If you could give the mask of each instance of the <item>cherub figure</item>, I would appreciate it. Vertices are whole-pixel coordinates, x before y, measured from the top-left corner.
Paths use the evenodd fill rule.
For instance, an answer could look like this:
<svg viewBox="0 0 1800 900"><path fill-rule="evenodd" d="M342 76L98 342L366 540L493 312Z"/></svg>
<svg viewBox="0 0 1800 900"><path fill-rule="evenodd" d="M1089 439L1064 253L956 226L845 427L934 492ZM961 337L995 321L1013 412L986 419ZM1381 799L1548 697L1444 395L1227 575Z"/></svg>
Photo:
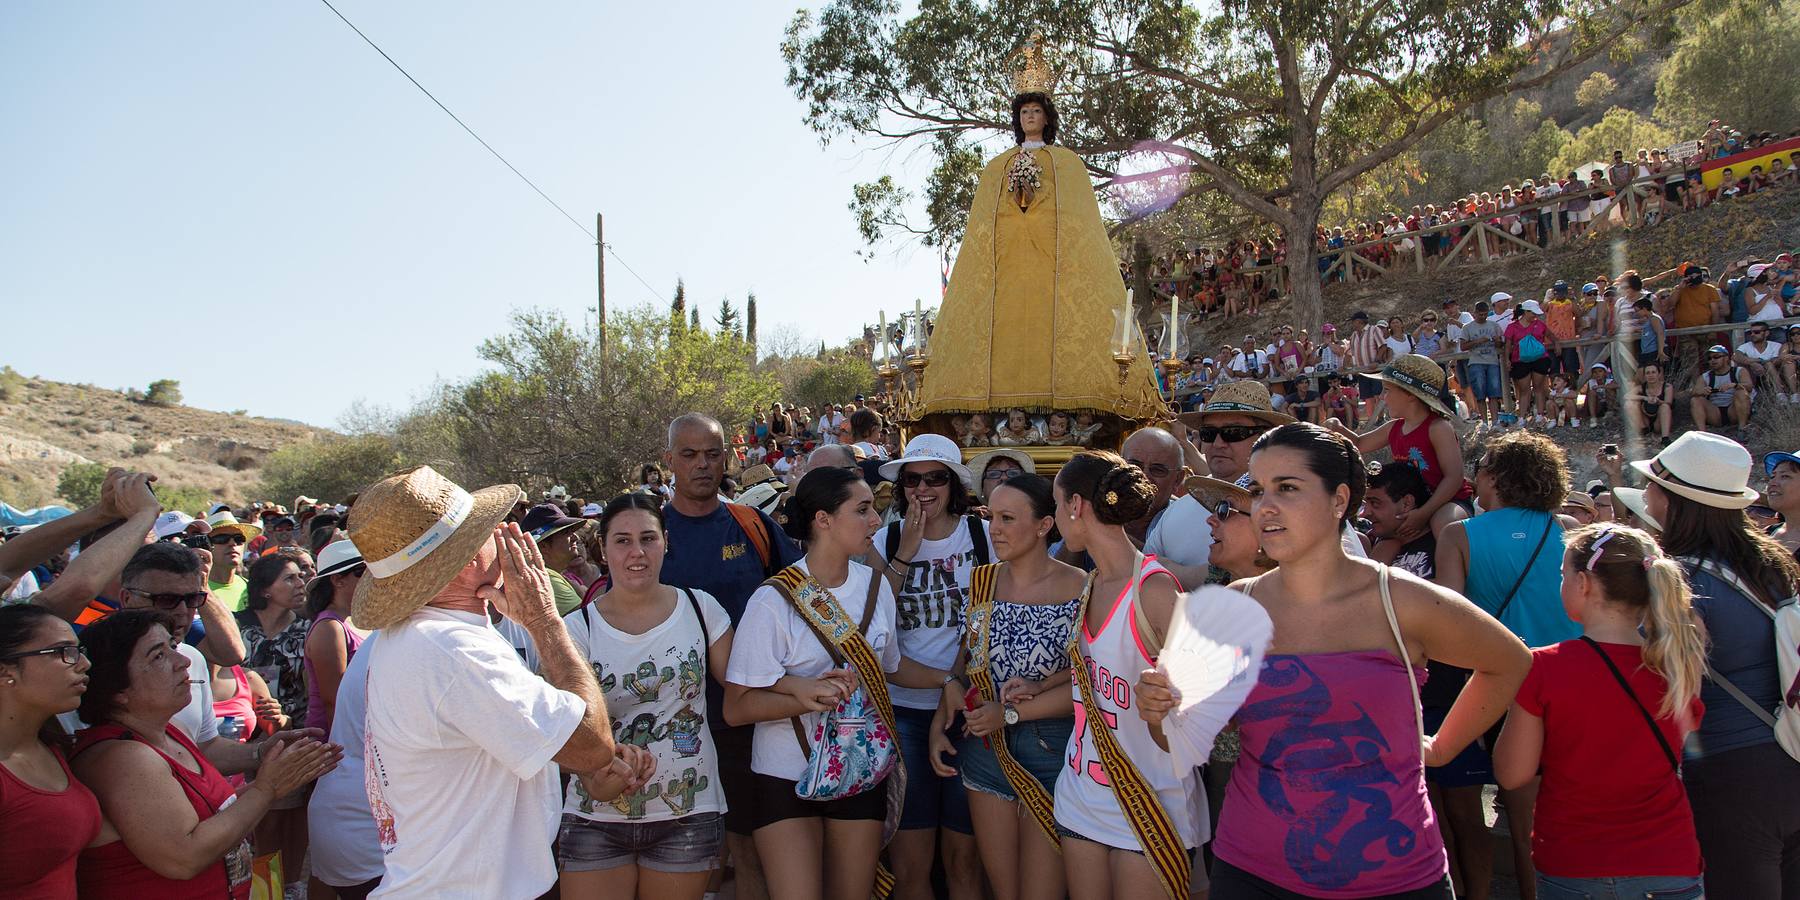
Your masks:
<svg viewBox="0 0 1800 900"><path fill-rule="evenodd" d="M975 413L969 416L966 425L966 434L963 441L963 446L972 447L988 447L993 446L993 439L989 420L986 414Z"/></svg>
<svg viewBox="0 0 1800 900"><path fill-rule="evenodd" d="M1043 443L1053 446L1063 446L1076 445L1083 442L1073 431L1073 418L1068 412L1056 411L1049 414L1046 421L1046 432L1043 438Z"/></svg>
<svg viewBox="0 0 1800 900"><path fill-rule="evenodd" d="M994 443L999 446L1027 446L1041 443L1041 436L1036 427L1032 425L1028 414L1023 408L1014 408L1008 412L1005 424L997 431Z"/></svg>

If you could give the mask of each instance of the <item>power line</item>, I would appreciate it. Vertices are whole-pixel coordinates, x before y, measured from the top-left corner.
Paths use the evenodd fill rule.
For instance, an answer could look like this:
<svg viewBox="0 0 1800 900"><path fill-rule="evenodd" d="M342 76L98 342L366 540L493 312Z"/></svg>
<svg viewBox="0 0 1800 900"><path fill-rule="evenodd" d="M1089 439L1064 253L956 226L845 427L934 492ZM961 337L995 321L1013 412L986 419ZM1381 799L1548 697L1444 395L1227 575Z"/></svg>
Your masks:
<svg viewBox="0 0 1800 900"><path fill-rule="evenodd" d="M320 1L444 112L542 198L591 239L598 242L597 236L583 224L572 216L450 110L388 54L374 42L327 0Z"/></svg>
<svg viewBox="0 0 1800 900"><path fill-rule="evenodd" d="M603 245L604 249L654 295L660 299L661 295L656 289L617 254L610 243Z"/></svg>

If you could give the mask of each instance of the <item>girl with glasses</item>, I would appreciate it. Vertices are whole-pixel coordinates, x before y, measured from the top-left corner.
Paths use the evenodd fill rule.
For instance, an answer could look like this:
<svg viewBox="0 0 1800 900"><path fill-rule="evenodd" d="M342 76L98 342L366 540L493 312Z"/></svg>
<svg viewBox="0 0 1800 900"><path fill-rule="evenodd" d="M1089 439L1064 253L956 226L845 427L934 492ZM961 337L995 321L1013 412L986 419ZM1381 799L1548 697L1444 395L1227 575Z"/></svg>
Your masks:
<svg viewBox="0 0 1800 900"><path fill-rule="evenodd" d="M101 812L93 793L72 775L65 755L69 745L55 717L76 710L87 687L89 665L70 626L42 606L21 604L0 607L0 723L0 795L0 820L9 823L7 840L0 842L0 896L66 898L76 897L76 861L83 847L99 835Z"/></svg>

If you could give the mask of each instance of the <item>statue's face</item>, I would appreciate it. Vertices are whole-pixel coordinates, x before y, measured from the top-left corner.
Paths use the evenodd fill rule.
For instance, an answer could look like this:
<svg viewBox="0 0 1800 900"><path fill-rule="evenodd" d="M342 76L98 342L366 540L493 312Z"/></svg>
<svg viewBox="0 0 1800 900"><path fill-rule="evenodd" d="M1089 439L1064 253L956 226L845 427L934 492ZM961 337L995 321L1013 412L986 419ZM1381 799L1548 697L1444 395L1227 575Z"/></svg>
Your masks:
<svg viewBox="0 0 1800 900"><path fill-rule="evenodd" d="M1041 134L1046 126L1047 115L1042 105L1034 102L1025 104L1020 108L1019 115L1021 129L1028 135Z"/></svg>

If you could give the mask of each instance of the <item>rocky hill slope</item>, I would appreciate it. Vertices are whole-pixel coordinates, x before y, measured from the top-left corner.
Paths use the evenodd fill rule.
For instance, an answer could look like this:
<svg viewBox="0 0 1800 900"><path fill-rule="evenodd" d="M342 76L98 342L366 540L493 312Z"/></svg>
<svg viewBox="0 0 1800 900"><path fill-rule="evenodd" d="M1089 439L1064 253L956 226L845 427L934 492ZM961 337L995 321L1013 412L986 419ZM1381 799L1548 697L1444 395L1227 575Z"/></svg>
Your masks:
<svg viewBox="0 0 1800 900"><path fill-rule="evenodd" d="M56 495L57 478L71 463L96 462L153 472L166 486L203 490L218 499L239 503L258 498L249 496L259 477L261 463L277 449L290 444L314 440L327 432L301 424L178 406L155 406L114 391L87 385L72 385L16 375L8 368L0 385L0 499L22 508L61 501Z"/></svg>

